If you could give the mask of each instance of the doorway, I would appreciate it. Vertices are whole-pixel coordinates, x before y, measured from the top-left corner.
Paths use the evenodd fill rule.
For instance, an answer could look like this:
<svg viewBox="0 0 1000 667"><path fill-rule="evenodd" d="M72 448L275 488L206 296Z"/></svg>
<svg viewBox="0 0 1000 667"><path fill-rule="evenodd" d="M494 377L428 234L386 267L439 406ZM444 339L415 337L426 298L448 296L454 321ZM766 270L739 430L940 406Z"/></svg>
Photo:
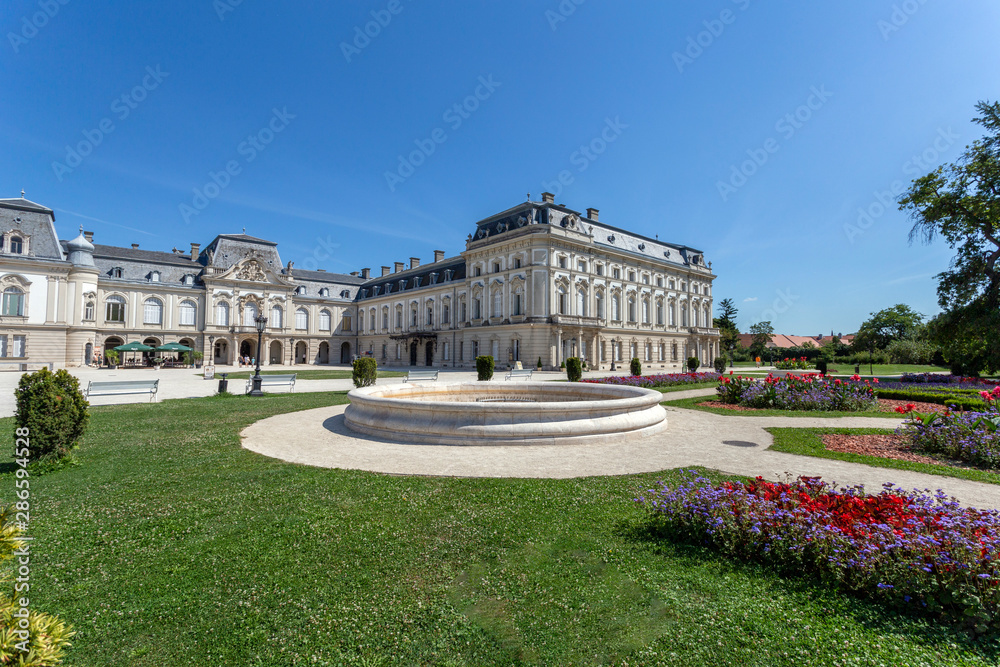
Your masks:
<svg viewBox="0 0 1000 667"><path fill-rule="evenodd" d="M410 350L410 366L417 366L418 346L416 341L411 343Z"/></svg>
<svg viewBox="0 0 1000 667"><path fill-rule="evenodd" d="M84 359L84 365L90 365L93 360L93 344L88 342L85 346Z"/></svg>
<svg viewBox="0 0 1000 667"><path fill-rule="evenodd" d="M351 364L351 348L349 342L344 342L341 346L341 356L340 362L343 364Z"/></svg>
<svg viewBox="0 0 1000 667"><path fill-rule="evenodd" d="M330 348L328 343L324 341L320 343L319 347L318 358L318 364L329 364L330 358Z"/></svg>
<svg viewBox="0 0 1000 667"><path fill-rule="evenodd" d="M433 366L434 342L427 342L425 348L425 366Z"/></svg>
<svg viewBox="0 0 1000 667"><path fill-rule="evenodd" d="M269 365L283 365L283 345L278 341L276 340L271 342L269 349Z"/></svg>

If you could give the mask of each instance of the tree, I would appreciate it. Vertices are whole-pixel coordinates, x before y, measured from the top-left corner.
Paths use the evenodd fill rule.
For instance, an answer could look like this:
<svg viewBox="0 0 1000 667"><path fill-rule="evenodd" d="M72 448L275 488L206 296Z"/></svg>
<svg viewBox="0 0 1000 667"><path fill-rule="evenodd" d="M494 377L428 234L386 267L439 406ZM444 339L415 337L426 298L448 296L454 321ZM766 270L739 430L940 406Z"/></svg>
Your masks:
<svg viewBox="0 0 1000 667"><path fill-rule="evenodd" d="M752 341L750 350L753 357L762 356L767 346L771 341L774 331L773 327L770 321L763 321L752 325L749 332L752 337Z"/></svg>
<svg viewBox="0 0 1000 667"><path fill-rule="evenodd" d="M731 298L726 298L719 302L719 317L714 318L714 326L720 330L720 349L724 351L728 351L739 346L739 334L736 323L736 318L738 314L738 310Z"/></svg>
<svg viewBox="0 0 1000 667"><path fill-rule="evenodd" d="M909 235L910 242L917 238L928 244L938 235L943 236L949 247L957 251L948 270L938 274L938 301L944 312L931 323L929 333L953 365L958 364L968 374L1000 370L1000 274L1000 103L980 101L976 106L980 116L972 120L987 129L986 135L968 146L957 162L941 166L934 171L913 181L911 188L898 199L900 210L907 211L914 222Z"/></svg>
<svg viewBox="0 0 1000 667"><path fill-rule="evenodd" d="M882 350L894 341L914 339L921 330L923 319L923 315L914 311L908 306L904 304L898 304L890 308L884 309L876 313L870 313L871 317L862 324L854 338L852 345L855 351Z"/></svg>

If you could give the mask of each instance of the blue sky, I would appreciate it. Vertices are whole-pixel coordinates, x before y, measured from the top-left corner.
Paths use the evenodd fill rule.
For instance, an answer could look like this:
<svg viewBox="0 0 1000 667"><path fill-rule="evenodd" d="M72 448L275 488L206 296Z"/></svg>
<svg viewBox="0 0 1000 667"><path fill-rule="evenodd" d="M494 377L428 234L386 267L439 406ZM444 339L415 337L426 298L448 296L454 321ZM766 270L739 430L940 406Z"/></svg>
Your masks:
<svg viewBox="0 0 1000 667"><path fill-rule="evenodd" d="M69 0L6 1L0 47L0 197L20 194L55 209L60 235L69 239L82 223L99 242L165 250L240 230L278 242L283 261L341 272L461 251L475 221L551 189L571 209L597 208L610 224L702 249L718 275L714 296L736 300L741 327L769 318L780 332L800 334L855 330L869 313L902 301L929 315L937 312L934 275L947 267L952 252L945 245L908 245L909 220L891 204L892 192L940 163L953 160L982 132L970 122L977 100L1000 98L999 4L985 0L846 1L834 3L765 3L758 0L719 0L701 3L551 1L274 3L228 0L148 3Z"/></svg>

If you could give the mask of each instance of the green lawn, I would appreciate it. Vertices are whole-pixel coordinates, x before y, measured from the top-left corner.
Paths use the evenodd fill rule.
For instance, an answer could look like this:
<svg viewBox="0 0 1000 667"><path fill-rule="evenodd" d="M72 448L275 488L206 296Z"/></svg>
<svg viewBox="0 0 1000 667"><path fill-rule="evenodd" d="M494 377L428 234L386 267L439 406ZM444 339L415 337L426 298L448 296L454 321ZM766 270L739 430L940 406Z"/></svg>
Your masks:
<svg viewBox="0 0 1000 667"><path fill-rule="evenodd" d="M961 468L945 465L918 463L828 450L822 445L821 434L873 434L892 433L892 431L876 429L847 429L815 428L811 429L789 428L767 428L774 437L774 441L770 449L788 453L840 460L886 468L907 470L994 484L1000 484L1000 473L969 468Z"/></svg>
<svg viewBox="0 0 1000 667"><path fill-rule="evenodd" d="M676 482L675 472L567 480L471 479L393 476L286 464L240 449L238 433L246 424L271 415L346 401L344 392L247 397L228 396L95 408L75 466L31 479L32 607L60 614L78 631L67 663L76 667L362 665L989 665L1000 657L995 647L974 645L932 620L915 619L806 581L779 578L765 569L717 558L702 548L673 544L651 536L645 514L631 499L660 479ZM3 501L15 497L10 463L0 477ZM3 419L0 431L10 434L13 420Z"/></svg>
<svg viewBox="0 0 1000 667"><path fill-rule="evenodd" d="M660 404L666 406L689 409L694 409L721 415L737 417L785 416L790 417L822 417L831 418L854 417L872 417L892 419L896 417L895 413L872 411L846 412L818 411L776 410L763 409L750 411L741 411L715 407L701 406L700 403L717 400L717 396L705 396L667 401Z"/></svg>
<svg viewBox="0 0 1000 667"><path fill-rule="evenodd" d="M658 387L657 390L663 393L668 393L695 389L716 388L720 382L712 380L714 381L701 382L665 387Z"/></svg>
<svg viewBox="0 0 1000 667"><path fill-rule="evenodd" d="M352 379L352 371L348 370L332 369L303 370L296 368L290 368L287 370L265 371L261 370L261 375L278 375L296 373L298 380L343 379ZM254 375L254 371L240 371L227 374L228 379L247 379ZM378 377L388 378L389 377L404 377L408 374L404 372L378 370Z"/></svg>

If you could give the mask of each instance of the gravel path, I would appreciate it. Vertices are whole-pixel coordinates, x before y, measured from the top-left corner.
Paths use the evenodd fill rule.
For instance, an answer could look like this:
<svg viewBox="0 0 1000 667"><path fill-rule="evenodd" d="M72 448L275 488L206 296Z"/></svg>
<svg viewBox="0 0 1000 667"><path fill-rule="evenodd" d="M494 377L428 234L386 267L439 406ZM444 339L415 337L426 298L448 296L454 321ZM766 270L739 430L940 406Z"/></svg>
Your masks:
<svg viewBox="0 0 1000 667"><path fill-rule="evenodd" d="M252 451L291 462L323 467L366 470L381 473L481 477L567 478L586 476L634 474L688 466L702 466L736 474L779 480L787 476L809 475L844 484L862 484L875 491L888 481L905 488L940 489L972 506L1000 508L1000 486L906 471L884 469L854 463L769 451L773 439L765 427L853 427L894 428L902 422L895 418L823 418L722 416L704 412L667 407L669 425L664 436L599 445L465 447L390 443L359 436L343 424L343 405L274 416L254 424L243 431L243 446ZM687 391L665 395L665 399L683 398ZM690 395L706 395L710 390L691 390Z"/></svg>

